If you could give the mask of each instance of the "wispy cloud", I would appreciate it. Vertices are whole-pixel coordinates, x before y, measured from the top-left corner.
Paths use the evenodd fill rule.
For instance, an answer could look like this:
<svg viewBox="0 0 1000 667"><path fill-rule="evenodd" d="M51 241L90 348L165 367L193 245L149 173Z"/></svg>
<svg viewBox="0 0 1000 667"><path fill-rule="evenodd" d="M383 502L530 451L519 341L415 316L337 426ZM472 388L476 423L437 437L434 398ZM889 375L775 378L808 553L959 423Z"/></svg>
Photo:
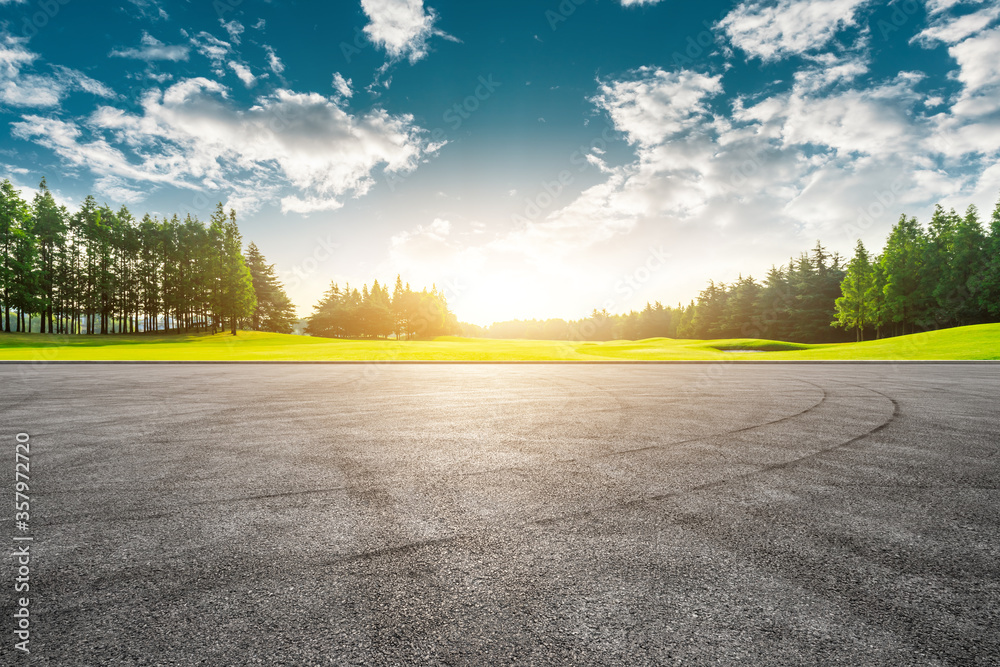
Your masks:
<svg viewBox="0 0 1000 667"><path fill-rule="evenodd" d="M333 87L343 99L349 99L353 96L353 92L351 88L351 79L345 79L341 73L338 72L333 75L333 79L332 83Z"/></svg>
<svg viewBox="0 0 1000 667"><path fill-rule="evenodd" d="M109 87L77 70L62 66L52 68L52 74L39 73L34 66L39 57L25 46L27 40L5 35L0 37L0 103L16 107L48 108L59 106L62 100L71 92L79 91L105 98L112 98L116 95Z"/></svg>
<svg viewBox="0 0 1000 667"><path fill-rule="evenodd" d="M184 61L188 59L190 47L184 44L170 45L165 44L148 33L144 32L140 41L140 47L117 48L111 51L109 55L115 57L130 58L148 61Z"/></svg>
<svg viewBox="0 0 1000 667"><path fill-rule="evenodd" d="M283 63L274 50L270 45L264 45L263 47L267 55L269 66L275 74L280 75L283 73L285 68Z"/></svg>
<svg viewBox="0 0 1000 667"><path fill-rule="evenodd" d="M238 46L241 42L241 36L245 29L243 25L236 20L226 21L221 18L219 20L220 24L227 32L232 42Z"/></svg>

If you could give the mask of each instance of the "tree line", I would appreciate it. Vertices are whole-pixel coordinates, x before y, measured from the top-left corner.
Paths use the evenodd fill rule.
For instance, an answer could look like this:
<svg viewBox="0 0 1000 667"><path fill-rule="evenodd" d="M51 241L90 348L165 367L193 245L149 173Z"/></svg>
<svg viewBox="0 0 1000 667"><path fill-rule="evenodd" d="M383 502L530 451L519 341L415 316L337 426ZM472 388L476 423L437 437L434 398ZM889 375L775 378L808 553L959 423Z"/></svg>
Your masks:
<svg viewBox="0 0 1000 667"><path fill-rule="evenodd" d="M635 340L658 337L702 339L733 338L760 338L810 343L837 342L898 335L924 330L1000 321L1000 202L985 229L975 206L969 206L964 215L937 206L926 228L914 217L900 216L880 253L871 255L860 240L850 261L828 251L819 241L813 249L790 259L787 265L772 266L761 282L743 275L729 284L711 281L690 304L673 307L647 303L645 309L618 315L596 310L587 318L569 321L561 319L504 321L485 327L462 323L460 329L463 336L555 340Z"/></svg>
<svg viewBox="0 0 1000 667"><path fill-rule="evenodd" d="M914 218L903 215L894 226L881 253L872 256L860 240L847 267L840 294L835 303L835 325L854 331L858 340L873 334L877 337L907 333L920 329L932 329L1000 321L1000 201L992 213L989 229L985 231L976 206L968 206L964 216L937 206L926 229Z"/></svg>
<svg viewBox="0 0 1000 667"><path fill-rule="evenodd" d="M457 334L480 337L567 340L671 338L760 338L817 343L890 336L943 327L1000 321L1000 202L986 229L974 205L961 215L938 205L926 227L913 217L900 216L879 253L871 254L859 240L849 262L820 243L781 266L772 266L762 281L742 276L730 283L711 281L690 304L673 307L648 302L643 310L620 315L596 310L581 320L513 320L484 327L458 322L442 293L434 287L415 291L398 276L392 291L377 281L360 289L332 284L308 318L307 335L342 338L409 338ZM115 210L88 196L76 213L57 205L43 178L30 205L6 179L0 185L0 328L7 332L35 331L65 334L113 334L159 331L178 333L245 329L292 333L296 312L273 268L252 242L244 252L235 212L218 205L206 224L191 215L159 218L147 214L137 220L125 206Z"/></svg>
<svg viewBox="0 0 1000 667"><path fill-rule="evenodd" d="M37 317L39 333L78 334L127 334L156 331L183 333L245 328L291 333L295 311L273 270L253 243L244 254L235 212L218 205L207 224L190 215L159 218L147 214L138 220L124 205L116 210L88 196L75 214L57 205L43 178L30 205L7 179L0 183L0 248L4 254L0 270L0 302L3 332L30 332Z"/></svg>
<svg viewBox="0 0 1000 667"><path fill-rule="evenodd" d="M444 294L432 286L431 290L413 291L398 275L392 292L375 280L370 290L366 283L360 291L347 284L342 288L334 282L316 306L305 330L308 335L332 338L387 338L394 335L398 339L424 338L458 333L460 329L456 317L449 309Z"/></svg>

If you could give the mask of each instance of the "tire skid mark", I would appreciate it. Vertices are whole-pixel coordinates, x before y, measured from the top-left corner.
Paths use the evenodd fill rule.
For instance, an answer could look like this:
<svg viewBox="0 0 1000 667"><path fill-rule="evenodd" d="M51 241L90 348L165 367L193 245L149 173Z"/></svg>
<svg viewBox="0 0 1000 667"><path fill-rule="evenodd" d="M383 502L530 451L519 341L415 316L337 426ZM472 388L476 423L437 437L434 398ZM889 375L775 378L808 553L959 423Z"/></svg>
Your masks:
<svg viewBox="0 0 1000 667"><path fill-rule="evenodd" d="M867 432L840 443L789 461L769 465L764 467L761 472L784 469L851 445L859 441L869 437L885 429L898 419L901 414L900 404L893 398L877 390L867 388L852 384L852 386L878 394L892 403L893 410L887 420Z"/></svg>
<svg viewBox="0 0 1000 667"><path fill-rule="evenodd" d="M384 556L393 556L417 551L424 548L438 546L454 542L470 539L478 532L487 532L485 531L477 531L445 537L421 540L393 546L388 546L352 554L346 554L315 565L319 567L326 567L344 565L362 561L371 561Z"/></svg>
<svg viewBox="0 0 1000 667"><path fill-rule="evenodd" d="M195 506L214 505L299 496L339 492L353 490L354 487L343 486L329 488L269 494L265 494L204 500L186 503L182 506L170 508L163 512L150 515L142 515L115 517L111 519L105 514L57 515L50 520L44 519L37 523L44 526L63 525L87 520L98 519L102 522L115 521L139 521L165 518L175 516L181 513L186 509Z"/></svg>
<svg viewBox="0 0 1000 667"><path fill-rule="evenodd" d="M883 430L899 418L901 412L899 404L896 400L881 392L876 390L847 383L841 383L878 394L891 402L894 410L886 420L866 432L841 443L813 452L791 460L767 465L750 472L705 483L684 489L660 494L648 495L602 507L558 516L526 521L523 525L547 525L563 521L583 518L607 511L642 505L646 503L673 499L703 491L710 490L748 479L760 474L789 468L800 463L843 448L869 437ZM746 428L734 432L750 430ZM824 401L827 394L824 389ZM805 414L808 409L799 414ZM810 384L814 383L802 380Z"/></svg>
<svg viewBox="0 0 1000 667"><path fill-rule="evenodd" d="M620 450L576 458L561 459L550 462L549 464L557 464L575 462L579 460L583 462L610 458L621 455L637 453L698 442L703 442L783 422L803 415L820 407L827 401L829 394L823 387L814 383L796 378L791 378L796 381L804 382L820 389L822 395L819 401L797 413L766 422L752 425L733 430L695 437L683 440L657 444L634 449ZM473 476L504 473L513 473L526 476L537 470L537 467L519 466L511 466L459 474L463 478Z"/></svg>
<svg viewBox="0 0 1000 667"><path fill-rule="evenodd" d="M602 456L602 458L625 454L637 453L641 452L714 439L731 435L787 421L803 415L821 407L828 399L828 392L821 386L805 380L797 380L819 388L822 393L820 400L814 404L794 414L766 422L752 425L733 430L692 438L680 441L651 445L640 448L616 451Z"/></svg>

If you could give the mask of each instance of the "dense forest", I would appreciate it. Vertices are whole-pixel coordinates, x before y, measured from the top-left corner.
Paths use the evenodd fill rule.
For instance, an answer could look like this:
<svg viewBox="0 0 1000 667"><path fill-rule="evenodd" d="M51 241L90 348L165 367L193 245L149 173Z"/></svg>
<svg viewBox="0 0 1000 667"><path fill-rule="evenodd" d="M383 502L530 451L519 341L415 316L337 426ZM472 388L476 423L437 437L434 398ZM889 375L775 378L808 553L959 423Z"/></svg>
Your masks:
<svg viewBox="0 0 1000 667"><path fill-rule="evenodd" d="M184 219L145 216L139 221L124 206L116 210L98 204L89 195L75 214L57 205L43 178L33 201L29 205L7 179L0 186L0 248L4 254L0 272L0 301L3 331L73 334L104 334L152 332L192 332L249 329L291 333L295 310L270 266L253 243L244 254L234 211L225 212L220 202L207 224L189 215Z"/></svg>
<svg viewBox="0 0 1000 667"><path fill-rule="evenodd" d="M310 335L337 338L387 338L391 336L401 339L423 338L458 333L460 329L454 314L450 312L444 295L435 288L414 292L398 275L392 294L375 280L371 289L365 284L360 292L346 284L342 289L334 282L315 308L315 312L309 319L305 332Z"/></svg>
<svg viewBox="0 0 1000 667"><path fill-rule="evenodd" d="M850 261L829 252L818 242L813 250L790 260L786 266L772 266L761 282L742 276L730 284L711 281L688 306L665 307L659 302L621 316L595 310L590 317L572 322L560 319L499 321L486 328L462 323L462 335L501 338L573 340L645 339L655 337L708 339L713 338L762 338L810 343L831 342L898 335L923 330L1000 321L1000 202L994 209L988 230L984 228L977 209L971 205L963 215L937 206L926 229L913 217L902 216L894 226L880 254L871 255L859 240Z"/></svg>

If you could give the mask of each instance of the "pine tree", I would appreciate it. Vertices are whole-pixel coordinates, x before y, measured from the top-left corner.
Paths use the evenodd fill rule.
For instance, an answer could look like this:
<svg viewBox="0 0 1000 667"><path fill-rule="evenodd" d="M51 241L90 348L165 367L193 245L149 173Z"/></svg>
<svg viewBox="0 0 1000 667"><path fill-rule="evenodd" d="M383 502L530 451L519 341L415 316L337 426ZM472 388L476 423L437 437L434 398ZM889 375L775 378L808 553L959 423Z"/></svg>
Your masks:
<svg viewBox="0 0 1000 667"><path fill-rule="evenodd" d="M252 279L242 254L242 237L238 229L235 211L231 211L223 227L222 265L223 317L229 317L231 335L236 335L238 323L242 319L251 317L256 304ZM218 212L222 211L221 203L218 208Z"/></svg>
<svg viewBox="0 0 1000 667"><path fill-rule="evenodd" d="M923 263L925 256L926 236L915 218L907 218L904 214L892 229L881 257L881 263L886 282L884 290L886 321L897 324L901 333L906 333L907 327L912 331L915 325L926 316L926 296L921 290L926 284L922 278Z"/></svg>
<svg viewBox="0 0 1000 667"><path fill-rule="evenodd" d="M53 309L56 303L56 265L60 247L64 244L65 224L59 208L47 187L46 181L42 177L38 192L34 198L31 209L33 220L32 225L39 255L38 279L40 291L39 305L42 310L40 328L41 333L54 331L54 318Z"/></svg>
<svg viewBox="0 0 1000 667"><path fill-rule="evenodd" d="M23 304L24 262L30 259L23 254L24 236L30 213L27 205L6 178L0 185L0 249L3 253L0 269L0 300L3 306L3 331L11 332L11 312ZM15 327L19 329L20 317Z"/></svg>
<svg viewBox="0 0 1000 667"><path fill-rule="evenodd" d="M856 245L855 254L848 266L845 277L841 283L842 296L835 300L836 317L833 325L856 330L856 340L864 341L864 327L872 324L874 317L873 312L874 306L875 276L870 257L860 238Z"/></svg>
<svg viewBox="0 0 1000 667"><path fill-rule="evenodd" d="M273 264L268 264L257 246L251 242L246 250L245 261L250 272L256 299L256 304L251 320L252 330L280 333L291 333L296 319L294 307L277 277Z"/></svg>
<svg viewBox="0 0 1000 667"><path fill-rule="evenodd" d="M989 236L984 239L981 268L979 276L973 281L976 300L980 310L988 320L1000 320L1000 201L998 201L992 213Z"/></svg>

